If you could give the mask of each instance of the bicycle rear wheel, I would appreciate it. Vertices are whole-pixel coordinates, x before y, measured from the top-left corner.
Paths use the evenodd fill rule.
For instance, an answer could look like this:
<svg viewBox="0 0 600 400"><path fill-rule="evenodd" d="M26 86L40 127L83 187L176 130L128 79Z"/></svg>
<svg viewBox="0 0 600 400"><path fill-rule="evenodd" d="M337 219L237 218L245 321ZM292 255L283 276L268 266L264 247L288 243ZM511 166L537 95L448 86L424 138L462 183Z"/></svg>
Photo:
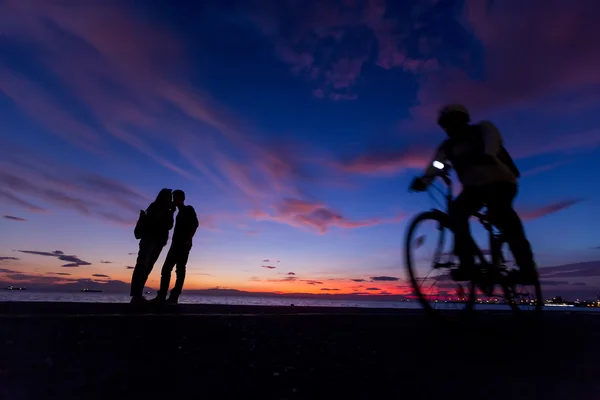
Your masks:
<svg viewBox="0 0 600 400"><path fill-rule="evenodd" d="M458 311L470 311L474 308L476 294L474 285L472 281L458 282L453 281L450 275L451 268L457 268L451 248L453 233L450 227L448 215L440 211L430 211L418 215L410 224L407 232L405 246L405 259L408 275L413 289L413 293L427 312L440 316ZM432 258L424 257L417 252L424 250L425 256L433 254ZM426 233L434 240L426 244L427 239Z"/></svg>
<svg viewBox="0 0 600 400"><path fill-rule="evenodd" d="M514 282L511 282L510 278L502 285L506 302L515 313L521 314L529 311L540 312L543 307L543 298L540 281L538 276L533 284L526 285Z"/></svg>

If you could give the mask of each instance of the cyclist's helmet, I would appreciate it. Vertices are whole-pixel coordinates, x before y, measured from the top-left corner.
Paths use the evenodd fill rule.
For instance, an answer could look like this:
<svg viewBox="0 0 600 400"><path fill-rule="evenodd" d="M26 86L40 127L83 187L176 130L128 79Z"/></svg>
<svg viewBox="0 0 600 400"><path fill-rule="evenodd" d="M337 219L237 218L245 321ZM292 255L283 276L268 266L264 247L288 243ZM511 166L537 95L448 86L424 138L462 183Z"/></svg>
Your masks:
<svg viewBox="0 0 600 400"><path fill-rule="evenodd" d="M468 111L466 107L462 105L458 104L450 104L443 107L439 110L437 123L441 126L444 126L444 121L455 120L463 120L466 125L470 122L470 116Z"/></svg>

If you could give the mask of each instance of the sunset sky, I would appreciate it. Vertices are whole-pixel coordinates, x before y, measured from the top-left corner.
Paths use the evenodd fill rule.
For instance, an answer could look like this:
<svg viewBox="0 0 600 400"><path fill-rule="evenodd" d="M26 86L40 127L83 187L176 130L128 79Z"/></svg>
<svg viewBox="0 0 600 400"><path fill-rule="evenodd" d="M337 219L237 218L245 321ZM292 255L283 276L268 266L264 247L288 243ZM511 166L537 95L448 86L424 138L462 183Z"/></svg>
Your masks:
<svg viewBox="0 0 600 400"><path fill-rule="evenodd" d="M439 105L457 101L469 107L475 120L489 119L498 126L523 175L517 204L540 267L557 267L543 271L546 292L593 296L600 291L600 198L598 160L600 153L600 1L592 0L415 1L339 0L99 1L0 0L0 217L0 282L52 285L86 279L129 282L138 247L132 229L140 209L145 209L161 188L183 189L201 219L188 265L187 289L222 287L253 291L364 293L406 293L402 246L406 226L414 214L434 207L427 194L408 194L409 181L426 166L444 135L434 122ZM157 287L165 249L151 276L148 286Z"/></svg>

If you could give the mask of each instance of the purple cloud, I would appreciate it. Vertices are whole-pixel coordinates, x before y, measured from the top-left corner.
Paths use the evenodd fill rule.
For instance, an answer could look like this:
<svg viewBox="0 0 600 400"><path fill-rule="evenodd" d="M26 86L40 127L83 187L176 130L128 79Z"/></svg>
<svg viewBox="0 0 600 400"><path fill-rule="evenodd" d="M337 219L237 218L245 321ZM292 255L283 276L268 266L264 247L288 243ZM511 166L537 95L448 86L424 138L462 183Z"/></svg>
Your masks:
<svg viewBox="0 0 600 400"><path fill-rule="evenodd" d="M8 215L4 215L3 218L6 219L14 221L25 222L29 221L28 220L24 218Z"/></svg>
<svg viewBox="0 0 600 400"><path fill-rule="evenodd" d="M387 276L377 276L369 278L373 281L396 281L400 280L400 278Z"/></svg>
<svg viewBox="0 0 600 400"><path fill-rule="evenodd" d="M62 261L67 262L61 266L66 268L83 266L92 265L92 264L86 261L82 260L77 257L73 255L66 255L61 251L57 250L52 252L48 252L28 250L18 250L19 252L29 254L44 256L55 257Z"/></svg>

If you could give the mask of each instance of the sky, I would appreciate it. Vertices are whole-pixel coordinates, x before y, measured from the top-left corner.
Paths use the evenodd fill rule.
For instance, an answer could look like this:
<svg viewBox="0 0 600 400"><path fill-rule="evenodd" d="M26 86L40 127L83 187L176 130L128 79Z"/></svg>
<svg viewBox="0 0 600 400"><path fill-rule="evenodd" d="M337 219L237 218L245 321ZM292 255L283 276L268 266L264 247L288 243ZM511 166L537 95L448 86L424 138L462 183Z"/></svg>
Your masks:
<svg viewBox="0 0 600 400"><path fill-rule="evenodd" d="M426 194L408 193L409 182L425 168L445 134L434 124L437 109L448 102L467 105L475 121L490 120L497 126L523 175L515 207L522 216L549 294L595 297L600 290L600 239L597 233L600 197L595 168L600 151L600 49L599 2L592 0L487 1L423 0L231 0L196 2L170 1L88 1L0 0L0 282L24 285L46 285L129 282L138 247L132 231L140 209L145 209L161 188L182 189L201 220L188 265L187 289L222 288L267 292L408 294L402 244L411 217L436 205ZM147 284L157 288L165 248ZM480 244L485 236L475 229Z"/></svg>

